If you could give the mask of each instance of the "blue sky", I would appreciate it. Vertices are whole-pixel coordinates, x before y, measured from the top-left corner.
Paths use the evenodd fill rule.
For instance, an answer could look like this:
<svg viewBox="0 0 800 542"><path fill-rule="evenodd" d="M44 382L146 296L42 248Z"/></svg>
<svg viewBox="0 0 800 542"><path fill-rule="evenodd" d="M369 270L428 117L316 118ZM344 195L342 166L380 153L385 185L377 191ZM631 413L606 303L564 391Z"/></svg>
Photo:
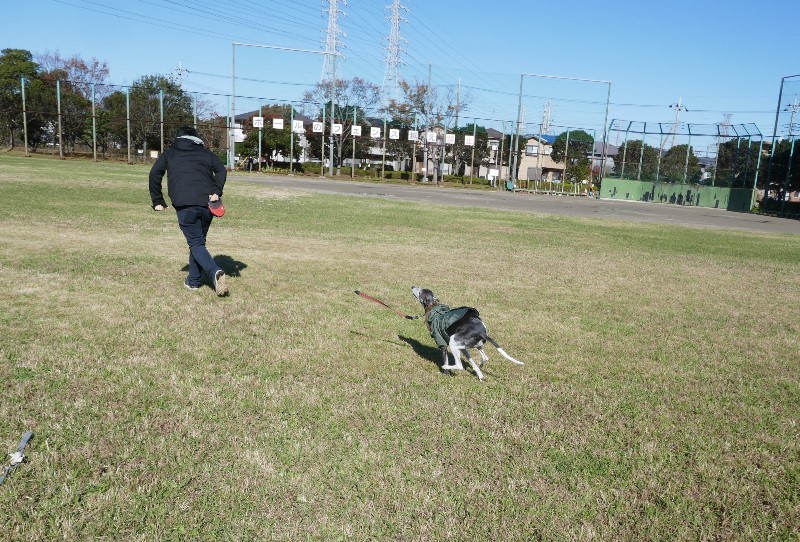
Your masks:
<svg viewBox="0 0 800 542"><path fill-rule="evenodd" d="M427 81L429 66L433 85L446 89L460 88L465 103L461 124L477 117L478 123L499 128L516 120L522 72L611 82L609 119L672 124L677 111L669 106L682 100L681 122L710 125L724 121L727 113L732 123L753 123L766 135L772 135L781 77L800 73L796 39L800 24L800 6L796 0L607 1L535 2L531 0L404 0L401 79ZM108 62L111 84L127 85L144 75L175 74L178 65L184 69L183 85L187 91L207 94L224 114L231 85L233 41L312 50L324 48L328 3L320 0L126 0L40 0L8 3L0 48L21 48L36 53L52 52ZM255 109L259 104L295 100L322 77L321 55L236 46L236 112ZM567 127L602 130L608 85L525 76L523 94L525 132L536 132L549 102L551 132L558 133ZM339 17L344 58L339 63L340 78L362 77L378 84L383 82L389 31L387 0L349 0ZM800 96L799 77L784 87L784 107ZM790 118L782 113L778 131L785 130Z"/></svg>

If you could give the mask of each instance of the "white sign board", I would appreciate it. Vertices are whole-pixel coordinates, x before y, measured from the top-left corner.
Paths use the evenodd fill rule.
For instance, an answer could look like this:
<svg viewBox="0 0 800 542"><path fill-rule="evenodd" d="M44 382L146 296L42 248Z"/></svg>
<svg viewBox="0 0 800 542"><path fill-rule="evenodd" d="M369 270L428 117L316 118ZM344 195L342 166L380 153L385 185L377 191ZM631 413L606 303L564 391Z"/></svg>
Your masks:
<svg viewBox="0 0 800 542"><path fill-rule="evenodd" d="M334 135L341 135L343 131L343 129L342 124L333 124L333 129L332 131Z"/></svg>
<svg viewBox="0 0 800 542"><path fill-rule="evenodd" d="M282 129L284 128L284 124L283 119L273 119L272 125L273 129Z"/></svg>
<svg viewBox="0 0 800 542"><path fill-rule="evenodd" d="M296 133L303 133L304 131L303 121L301 120L293 120L292 123L292 131Z"/></svg>
<svg viewBox="0 0 800 542"><path fill-rule="evenodd" d="M445 143L448 144L455 144L455 134L451 133L447 133L449 134L445 134Z"/></svg>
<svg viewBox="0 0 800 542"><path fill-rule="evenodd" d="M426 142L431 143L436 143L437 141L437 134L434 132L426 132Z"/></svg>
<svg viewBox="0 0 800 542"><path fill-rule="evenodd" d="M351 127L351 135L355 137L358 137L362 135L361 132L362 128L363 127L355 125Z"/></svg>
<svg viewBox="0 0 800 542"><path fill-rule="evenodd" d="M378 127L371 127L370 130L370 137L373 138L380 138L381 136L381 129Z"/></svg>
<svg viewBox="0 0 800 542"><path fill-rule="evenodd" d="M489 176L495 178L499 177L499 169L494 169L490 168L489 171Z"/></svg>
<svg viewBox="0 0 800 542"><path fill-rule="evenodd" d="M313 122L313 124L312 129L314 133L322 133L324 130L324 124L321 122Z"/></svg>
<svg viewBox="0 0 800 542"><path fill-rule="evenodd" d="M263 128L264 124L264 117L254 116L252 119L252 123L254 128Z"/></svg>
<svg viewBox="0 0 800 542"><path fill-rule="evenodd" d="M465 135L464 138L464 145L467 146L474 146L475 140L475 136L469 135Z"/></svg>
<svg viewBox="0 0 800 542"><path fill-rule="evenodd" d="M408 133L408 140L411 141L418 141L419 136L418 131L414 130L410 130Z"/></svg>
<svg viewBox="0 0 800 542"><path fill-rule="evenodd" d="M398 129L390 129L389 132L389 139L395 140L399 140L400 136L400 130Z"/></svg>

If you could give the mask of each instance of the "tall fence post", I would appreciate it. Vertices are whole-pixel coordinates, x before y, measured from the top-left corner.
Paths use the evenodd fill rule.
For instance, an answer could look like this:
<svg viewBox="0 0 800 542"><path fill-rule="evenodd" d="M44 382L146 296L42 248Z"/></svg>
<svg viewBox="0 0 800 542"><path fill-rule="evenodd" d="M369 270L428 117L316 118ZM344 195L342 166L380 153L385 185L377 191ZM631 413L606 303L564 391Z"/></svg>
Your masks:
<svg viewBox="0 0 800 542"><path fill-rule="evenodd" d="M127 160L128 164L132 164L131 149L131 127L130 104L130 87L126 87L126 119L127 141Z"/></svg>
<svg viewBox="0 0 800 542"><path fill-rule="evenodd" d="M687 145L685 160L684 174L683 179L684 185L687 181L688 177L688 168L689 158L691 150L691 124L688 127L690 133L688 138Z"/></svg>
<svg viewBox="0 0 800 542"><path fill-rule="evenodd" d="M294 109L292 104L290 104L290 145L289 168L289 174L293 176L294 148Z"/></svg>
<svg viewBox="0 0 800 542"><path fill-rule="evenodd" d="M503 122L503 129L501 137L499 160L498 185L500 185L503 178L502 173L503 168L504 146L506 134L505 128L506 124L506 119ZM508 171L507 173L506 180L508 179Z"/></svg>
<svg viewBox="0 0 800 542"><path fill-rule="evenodd" d="M621 167L620 178L624 178L624 174L626 161L627 149L628 136L630 128L632 124L632 121L628 121L628 128L626 128L625 137L623 148L622 165Z"/></svg>
<svg viewBox="0 0 800 542"><path fill-rule="evenodd" d="M353 157L351 165L351 179L354 179L355 162L356 150L356 140L351 126L352 143L353 147ZM355 126L357 121L357 107L353 106L353 126Z"/></svg>
<svg viewBox="0 0 800 542"><path fill-rule="evenodd" d="M476 119L473 119L473 143L471 156L470 177L470 184L473 184L474 163L476 140L476 132L477 126Z"/></svg>
<svg viewBox="0 0 800 542"><path fill-rule="evenodd" d="M385 180L385 165L386 157L387 125L386 112L384 111L383 121L382 148L382 161L381 176L381 180Z"/></svg>
<svg viewBox="0 0 800 542"><path fill-rule="evenodd" d="M789 156L788 158L787 167L786 177L784 181L782 191L781 214L783 214L785 210L785 205L787 198L787 193L789 182L792 162L796 138L792 137ZM790 126L790 132L791 130L791 124Z"/></svg>
<svg viewBox="0 0 800 542"><path fill-rule="evenodd" d="M322 121L321 144L321 151L320 160L321 158L320 166L321 164L320 174L323 178L325 175L325 169L324 165L325 155L325 134L324 134L326 122L326 112L327 110L325 105L323 102L322 109Z"/></svg>
<svg viewBox="0 0 800 542"><path fill-rule="evenodd" d="M25 156L29 156L28 149L27 115L26 101L25 88L25 77L21 75L21 92L23 112L23 132L24 136Z"/></svg>
<svg viewBox="0 0 800 542"><path fill-rule="evenodd" d="M641 141L640 152L639 164L637 176L637 181L641 181L641 177L643 162L643 158L645 145L646 127L646 121L643 125L642 137Z"/></svg>
<svg viewBox="0 0 800 542"><path fill-rule="evenodd" d="M96 118L95 83L91 83L91 95L92 117L92 130L93 152L93 158L96 163L97 161L97 141Z"/></svg>
<svg viewBox="0 0 800 542"><path fill-rule="evenodd" d="M561 183L561 192L564 193L564 188L567 178L567 170L569 163L569 153L570 131L568 128L566 136L565 148L564 163L564 172L562 176Z"/></svg>
<svg viewBox="0 0 800 542"><path fill-rule="evenodd" d="M62 160L64 158L63 149L63 143L62 120L61 104L60 87L60 80L56 80L57 105L58 125L59 152L59 155Z"/></svg>
<svg viewBox="0 0 800 542"><path fill-rule="evenodd" d="M757 161L755 169L755 172L753 184L753 190L757 192L757 185L763 149L763 136L761 136Z"/></svg>
<svg viewBox="0 0 800 542"><path fill-rule="evenodd" d="M258 170L260 174L262 172L262 168L261 164L262 164L261 158L263 154L262 140L263 128L263 122L262 105L259 105L259 111L258 116L262 119L258 134Z"/></svg>

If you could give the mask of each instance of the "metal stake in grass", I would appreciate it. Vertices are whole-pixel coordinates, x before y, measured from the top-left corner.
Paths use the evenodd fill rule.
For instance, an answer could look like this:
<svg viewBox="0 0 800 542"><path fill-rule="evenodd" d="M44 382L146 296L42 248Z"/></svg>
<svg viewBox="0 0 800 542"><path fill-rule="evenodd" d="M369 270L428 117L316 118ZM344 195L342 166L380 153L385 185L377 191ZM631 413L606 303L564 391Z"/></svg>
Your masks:
<svg viewBox="0 0 800 542"><path fill-rule="evenodd" d="M417 315L408 315L396 310L388 305L382 301L360 291L356 289L355 294L377 303L387 308L393 312L407 319L417 319L420 317Z"/></svg>

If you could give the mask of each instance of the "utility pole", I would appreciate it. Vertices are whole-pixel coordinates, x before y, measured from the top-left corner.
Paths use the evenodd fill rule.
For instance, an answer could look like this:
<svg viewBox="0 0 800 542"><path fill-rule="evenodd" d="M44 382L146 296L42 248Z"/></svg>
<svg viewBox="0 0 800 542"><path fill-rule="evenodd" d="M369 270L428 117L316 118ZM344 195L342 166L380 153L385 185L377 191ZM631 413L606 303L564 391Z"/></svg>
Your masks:
<svg viewBox="0 0 800 542"><path fill-rule="evenodd" d="M408 21L401 16L402 11L410 11L400 4L400 0L393 0L391 4L386 6L390 11L390 33L388 40L387 57L382 89L383 123L383 143L381 176L382 180L385 175L386 147L387 135L387 116L391 102L398 100L397 92L399 80L399 68L402 63L400 56L402 51L401 42L405 41L400 34L400 23Z"/></svg>
<svg viewBox="0 0 800 542"><path fill-rule="evenodd" d="M323 69L321 77L323 81L327 79L330 84L330 96L331 106L329 144L329 175L333 177L334 151L334 136L333 132L334 128L336 107L336 87L337 79L336 58L340 51L339 36L344 34L339 30L338 23L338 18L339 14L345 15L338 7L339 0L328 0L329 5L328 14L328 25L326 35L325 59L323 65ZM346 0L341 0L343 5L347 6Z"/></svg>
<svg viewBox="0 0 800 542"><path fill-rule="evenodd" d="M672 142L671 147L675 146L676 133L679 127L679 116L682 111L689 111L686 107L682 105L682 97L679 97L678 103L671 104L669 107L676 110L676 115L674 123L672 127Z"/></svg>
<svg viewBox="0 0 800 542"><path fill-rule="evenodd" d="M399 78L399 72L400 66L404 63L401 58L401 54L403 51L401 43L407 41L401 36L400 29L401 22L409 22L401 15L404 10L407 14L410 11L405 6L401 5L400 0L392 0L391 4L386 6L390 12L389 20L391 29L388 41L386 65L382 89L383 89L384 106L388 106L391 100L398 98L397 93Z"/></svg>
<svg viewBox="0 0 800 542"><path fill-rule="evenodd" d="M787 198L787 193L790 179L792 162L794 153L795 141L793 135L793 127L795 114L800 110L800 103L799 105L796 97L794 103L785 107L783 111L789 111L791 114L790 119L788 136L790 140L790 150L787 165L786 177L783 186L781 202L781 213L785 212L785 206Z"/></svg>

